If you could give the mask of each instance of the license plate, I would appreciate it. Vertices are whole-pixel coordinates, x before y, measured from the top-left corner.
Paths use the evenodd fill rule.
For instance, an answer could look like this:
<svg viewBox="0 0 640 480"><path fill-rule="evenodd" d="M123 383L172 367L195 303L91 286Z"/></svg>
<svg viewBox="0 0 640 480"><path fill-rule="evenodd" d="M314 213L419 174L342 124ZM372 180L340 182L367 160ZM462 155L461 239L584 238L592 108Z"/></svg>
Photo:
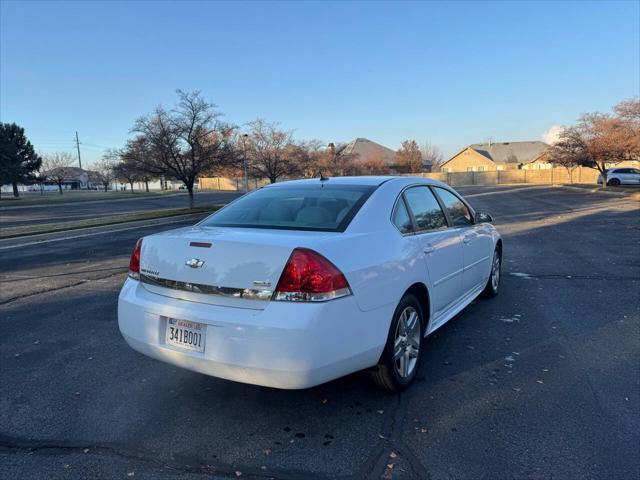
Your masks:
<svg viewBox="0 0 640 480"><path fill-rule="evenodd" d="M206 335L206 325L190 321L168 318L167 320L165 340L167 344L181 348L199 352L204 352Z"/></svg>

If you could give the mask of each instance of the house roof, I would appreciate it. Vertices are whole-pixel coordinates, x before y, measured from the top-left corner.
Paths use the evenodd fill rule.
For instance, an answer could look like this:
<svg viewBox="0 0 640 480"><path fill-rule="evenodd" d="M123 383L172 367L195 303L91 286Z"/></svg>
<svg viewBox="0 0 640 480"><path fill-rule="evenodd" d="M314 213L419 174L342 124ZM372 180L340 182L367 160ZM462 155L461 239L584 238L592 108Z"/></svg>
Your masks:
<svg viewBox="0 0 640 480"><path fill-rule="evenodd" d="M521 141L519 142L501 142L493 143L473 144L468 147L471 148L487 158L497 163L518 163L516 164L528 163L534 160L544 152L550 145L540 141Z"/></svg>
<svg viewBox="0 0 640 480"><path fill-rule="evenodd" d="M41 175L45 177L55 175L57 176L60 172L64 178L64 181L80 181L88 172L78 167L58 167L50 170L41 172Z"/></svg>
<svg viewBox="0 0 640 480"><path fill-rule="evenodd" d="M366 138L357 138L341 148L338 152L339 155L358 155L356 160L365 161L371 158L381 158L386 163L390 165L394 163L395 151L378 143L377 143Z"/></svg>

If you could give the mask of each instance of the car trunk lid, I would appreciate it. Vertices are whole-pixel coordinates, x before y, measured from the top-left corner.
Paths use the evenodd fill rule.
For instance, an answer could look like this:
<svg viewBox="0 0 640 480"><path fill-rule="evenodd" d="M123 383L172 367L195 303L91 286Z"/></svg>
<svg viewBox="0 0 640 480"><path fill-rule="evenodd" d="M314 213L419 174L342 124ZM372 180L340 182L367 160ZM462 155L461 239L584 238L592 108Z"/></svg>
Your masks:
<svg viewBox="0 0 640 480"><path fill-rule="evenodd" d="M294 248L319 242L325 238L337 235L331 232L306 232L260 229L218 228L195 226L171 231L145 237L142 244L140 267L141 282L146 290L157 294L189 301L242 308L264 309L271 297L286 263Z"/></svg>

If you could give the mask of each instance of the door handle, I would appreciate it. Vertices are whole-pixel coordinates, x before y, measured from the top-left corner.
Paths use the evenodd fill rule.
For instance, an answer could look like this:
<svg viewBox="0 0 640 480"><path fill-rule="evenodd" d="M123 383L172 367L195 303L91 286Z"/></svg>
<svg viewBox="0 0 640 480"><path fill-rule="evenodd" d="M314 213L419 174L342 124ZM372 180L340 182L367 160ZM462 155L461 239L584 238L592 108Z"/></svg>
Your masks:
<svg viewBox="0 0 640 480"><path fill-rule="evenodd" d="M425 246L423 250L423 251L427 256L435 251L435 247L433 245L429 244L430 245Z"/></svg>
<svg viewBox="0 0 640 480"><path fill-rule="evenodd" d="M472 234L465 234L463 237L463 241L465 244L470 242L472 239L476 237L476 235Z"/></svg>

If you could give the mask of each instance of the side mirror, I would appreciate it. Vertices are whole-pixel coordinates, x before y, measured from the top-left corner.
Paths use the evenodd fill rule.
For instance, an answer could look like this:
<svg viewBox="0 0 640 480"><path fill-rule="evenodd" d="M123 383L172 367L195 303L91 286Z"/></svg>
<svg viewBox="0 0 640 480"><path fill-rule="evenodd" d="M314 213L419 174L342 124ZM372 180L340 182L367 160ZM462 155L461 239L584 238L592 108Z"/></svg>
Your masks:
<svg viewBox="0 0 640 480"><path fill-rule="evenodd" d="M475 219L475 223L490 223L494 220L493 219L491 215L485 212L476 212Z"/></svg>

